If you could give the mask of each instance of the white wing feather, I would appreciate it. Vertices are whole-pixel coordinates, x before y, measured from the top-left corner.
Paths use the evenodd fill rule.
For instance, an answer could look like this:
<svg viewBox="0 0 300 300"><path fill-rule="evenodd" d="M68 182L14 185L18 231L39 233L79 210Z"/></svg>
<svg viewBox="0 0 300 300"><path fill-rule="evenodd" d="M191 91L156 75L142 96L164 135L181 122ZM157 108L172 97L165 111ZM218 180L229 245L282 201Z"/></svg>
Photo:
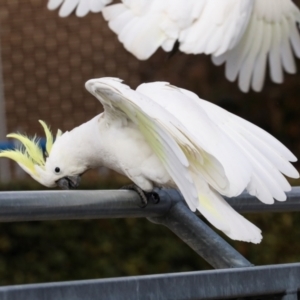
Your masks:
<svg viewBox="0 0 300 300"><path fill-rule="evenodd" d="M136 90L152 99L165 109L174 115L185 127L189 134L190 139L199 147L200 151L204 151L208 154L216 159L220 162L226 174L228 184L224 186L221 182L214 182L215 177L209 178L204 174L205 168L209 167L211 159L207 160L207 166L204 164L198 167L202 167L201 173L207 182L215 189L222 194L230 197L239 195L245 188L249 181L252 168L245 157L226 136L220 130L205 111L187 95L180 90L180 89L163 82L141 84ZM207 171L208 176L211 173Z"/></svg>
<svg viewBox="0 0 300 300"><path fill-rule="evenodd" d="M162 21L163 16L162 15L161 4L160 0L145 1L131 0L109 6L103 9L103 16L108 22L110 29L116 33L120 42L124 45L125 49L135 55L138 59L143 60L148 59L168 38L160 28L159 25Z"/></svg>
<svg viewBox="0 0 300 300"><path fill-rule="evenodd" d="M253 4L252 0L239 1L233 0L222 1L216 0L207 0L201 1L202 3L201 11L199 11L196 19L192 24L181 31L179 39L180 43L180 50L186 53L199 54L203 53L207 54L220 55L229 50L235 45L237 40L239 40L245 29L252 11Z"/></svg>
<svg viewBox="0 0 300 300"><path fill-rule="evenodd" d="M103 104L104 109L109 108L106 112L112 109L117 111L121 111L127 115L130 120L137 124L151 147L155 153L159 158L182 193L188 204L191 210L195 211L198 205L197 192L189 171L189 163L181 147L185 149L189 147L188 141L173 123L176 123L176 119L166 111L160 107L149 98L132 90L127 86L121 83L120 79L110 78L103 78L90 80L86 84L86 88ZM172 123L168 122L172 119Z"/></svg>
<svg viewBox="0 0 300 300"><path fill-rule="evenodd" d="M180 31L184 28L191 25L202 6L202 1L186 0L167 0L163 1L159 0L127 0L120 3L109 6L103 9L103 16L109 23L109 27L118 35L119 41L123 44L125 48L139 59L142 60L148 59L160 46L166 51L171 51L175 42L179 37Z"/></svg>
<svg viewBox="0 0 300 300"><path fill-rule="evenodd" d="M251 123L232 114L213 104L203 100L197 102L207 113L214 121L228 138L234 143L247 158L251 164L253 168L250 181L247 187L248 192L265 203L274 203L273 198L282 201L286 199L285 192L290 190L291 188L281 172L290 177L295 178L299 177L298 171L288 162L296 160L295 156L283 145L277 140L269 134Z"/></svg>
<svg viewBox="0 0 300 300"><path fill-rule="evenodd" d="M216 53L212 58L214 63L218 65L226 62L226 76L228 80L233 81L238 77L239 86L242 91L248 92L250 88L256 91L261 91L264 83L267 60L269 58L270 74L272 81L279 83L283 82L283 70L289 73L296 73L296 68L293 53L300 58L300 41L299 34L296 23L300 21L300 11L291 0L269 0L263 1L259 0L255 0L253 9L249 23L245 32L233 49L228 51L222 55Z"/></svg>
<svg viewBox="0 0 300 300"><path fill-rule="evenodd" d="M112 0L49 0L48 3L48 9L50 10L54 10L61 6L59 12L59 16L61 17L65 17L69 16L76 8L76 14L78 17L82 17L86 15L90 12L100 12L103 8L106 5L112 2Z"/></svg>
<svg viewBox="0 0 300 300"><path fill-rule="evenodd" d="M198 190L199 204L197 208L206 219L218 229L222 231L233 240L237 240L255 243L255 244L260 243L262 239L261 230L238 213L222 198L222 196L209 186L205 186L201 180L196 174L192 173L193 175L194 181Z"/></svg>
<svg viewBox="0 0 300 300"><path fill-rule="evenodd" d="M224 195L231 196L237 195L246 189L263 202L270 204L274 202L274 198L283 202L286 198L285 191L289 191L291 187L282 173L290 177L298 178L299 174L289 161L296 161L295 156L275 138L256 126L208 102L198 98L194 93L174 87L165 82L142 84L136 90L150 97L162 107L171 113L182 123L189 132L189 136L192 142L218 160L224 168L229 185L222 187L212 180L208 179L203 172L206 162L202 163L202 169L188 156L190 164L190 171L193 177L198 192L199 202L198 210L216 227L234 239L258 243L261 239L261 233L259 229L234 211L216 191Z"/></svg>

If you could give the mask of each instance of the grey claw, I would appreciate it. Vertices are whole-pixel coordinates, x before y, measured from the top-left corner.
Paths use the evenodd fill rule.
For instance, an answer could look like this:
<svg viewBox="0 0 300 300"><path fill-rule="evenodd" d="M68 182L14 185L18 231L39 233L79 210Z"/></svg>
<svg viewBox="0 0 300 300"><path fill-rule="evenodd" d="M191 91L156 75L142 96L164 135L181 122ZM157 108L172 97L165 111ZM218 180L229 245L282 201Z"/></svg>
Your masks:
<svg viewBox="0 0 300 300"><path fill-rule="evenodd" d="M153 192L146 192L141 189L141 188L134 184L130 184L132 185L127 185L121 188L122 189L133 190L136 192L137 192L141 199L141 206L139 207L143 208L146 207L149 201L153 202L155 204L159 203L159 196L157 193Z"/></svg>

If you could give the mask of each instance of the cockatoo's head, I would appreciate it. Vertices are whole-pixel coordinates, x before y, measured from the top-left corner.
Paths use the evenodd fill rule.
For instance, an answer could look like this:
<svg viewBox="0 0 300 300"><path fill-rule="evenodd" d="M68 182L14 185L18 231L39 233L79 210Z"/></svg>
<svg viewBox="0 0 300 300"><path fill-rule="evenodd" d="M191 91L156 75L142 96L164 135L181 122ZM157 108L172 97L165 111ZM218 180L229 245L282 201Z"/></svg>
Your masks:
<svg viewBox="0 0 300 300"><path fill-rule="evenodd" d="M85 172L87 168L85 163L83 163L78 154L78 151L74 150L74 146L71 141L69 131L63 134L59 129L58 131L55 140L48 126L43 121L39 121L45 130L46 138L46 150L44 154L43 151L35 137L31 139L24 135L15 133L7 135L7 137L18 139L23 144L20 149L0 151L0 157L4 157L9 158L17 162L23 170L24 170L37 181L43 185L49 187L54 187L58 186L64 189L70 189L78 187L81 174Z"/></svg>

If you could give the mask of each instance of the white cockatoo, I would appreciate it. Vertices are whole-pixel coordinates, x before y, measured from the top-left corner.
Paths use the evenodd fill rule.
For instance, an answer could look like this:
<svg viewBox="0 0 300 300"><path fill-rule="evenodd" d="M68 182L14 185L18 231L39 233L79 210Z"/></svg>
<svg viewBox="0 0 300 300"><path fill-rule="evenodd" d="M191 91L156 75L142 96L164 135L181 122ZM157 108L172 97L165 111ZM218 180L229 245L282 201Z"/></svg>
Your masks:
<svg viewBox="0 0 300 300"><path fill-rule="evenodd" d="M231 81L238 79L239 88L244 92L248 92L251 88L257 92L262 90L268 61L270 70L270 77L274 83L283 83L284 71L292 74L296 72L296 66L294 56L300 57L300 38L296 22L300 22L300 11L291 0L152 0L123 0L119 3L103 7L113 1L107 0L49 0L48 7L54 9L63 3L60 10L60 16L68 16L77 6L77 15L83 16L94 6L98 7L92 11L102 11L104 17L108 22L110 27L118 36L119 41L123 44L125 48L140 60L147 60L160 46L166 51L171 51L178 40L180 51L189 54L204 54L211 55L213 62L217 65L226 64L225 71L227 79Z"/></svg>
<svg viewBox="0 0 300 300"><path fill-rule="evenodd" d="M112 2L114 0L49 0L47 6L49 10L55 10L59 7L60 7L59 14L60 17L66 17L70 15L75 9L76 11L76 15L79 17L83 17L89 13L89 12L93 12L96 13L101 11L105 5L106 5Z"/></svg>
<svg viewBox="0 0 300 300"><path fill-rule="evenodd" d="M40 121L45 130L47 140L45 157L36 141L20 134L11 134L7 137L16 138L24 145L23 149L2 151L0 155L14 160L37 181L48 187L63 186L67 188L76 187L81 174L89 169L104 166L125 175L144 191L149 192L155 187L171 187L178 188L192 211L198 210L210 223L233 239L255 243L259 243L262 238L260 230L238 213L223 199L222 195L229 197L239 196L245 189L266 204L287 200L285 192L290 190L291 186L282 174L294 178L299 178L298 171L289 163L298 159L281 143L265 131L243 119L211 103L201 99L194 93L171 85L165 82L156 82L144 84L133 90L116 78L90 79L86 84L86 89L99 100L104 108L104 112L78 127L64 133L59 130L55 140L46 124Z"/></svg>

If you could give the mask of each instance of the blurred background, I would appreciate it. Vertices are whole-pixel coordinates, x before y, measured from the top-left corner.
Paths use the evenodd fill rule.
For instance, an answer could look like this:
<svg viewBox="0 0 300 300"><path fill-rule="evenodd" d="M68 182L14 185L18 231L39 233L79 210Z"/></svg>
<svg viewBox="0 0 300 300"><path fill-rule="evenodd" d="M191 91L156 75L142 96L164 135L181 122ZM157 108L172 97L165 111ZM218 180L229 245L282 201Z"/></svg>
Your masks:
<svg viewBox="0 0 300 300"><path fill-rule="evenodd" d="M228 82L224 75L224 68L214 66L208 56L199 55L195 56L178 53L169 59L166 53L159 49L148 61L139 61L124 49L113 32L108 27L101 14L91 14L81 19L74 15L63 19L58 17L58 12L47 11L47 0L0 0L0 49L1 53L0 92L0 141L4 141L7 133L18 131L33 135L44 136L38 120L43 119L55 132L59 127L63 132L83 123L102 111L100 103L84 89L84 84L87 79L106 76L119 77L133 88L144 82L162 80L193 91L202 98L213 102L267 130L292 150L296 156L300 158L300 72L295 75L285 75L285 82L278 86L267 79L263 92L244 94L237 89L237 84ZM82 279L198 270L211 268L204 261L168 230L145 220L133 219L114 220L70 221L0 224L0 285L24 283ZM259 246L229 241L254 264L271 264L300 261L300 213L281 214L247 215L250 220L263 230L264 240ZM43 189L14 164L2 159L0 163L0 190L38 190ZM86 174L83 179L82 189L117 189L126 183L127 179L106 169L100 169ZM293 181L292 185L299 185L299 181ZM295 163L299 171L300 165Z"/></svg>

